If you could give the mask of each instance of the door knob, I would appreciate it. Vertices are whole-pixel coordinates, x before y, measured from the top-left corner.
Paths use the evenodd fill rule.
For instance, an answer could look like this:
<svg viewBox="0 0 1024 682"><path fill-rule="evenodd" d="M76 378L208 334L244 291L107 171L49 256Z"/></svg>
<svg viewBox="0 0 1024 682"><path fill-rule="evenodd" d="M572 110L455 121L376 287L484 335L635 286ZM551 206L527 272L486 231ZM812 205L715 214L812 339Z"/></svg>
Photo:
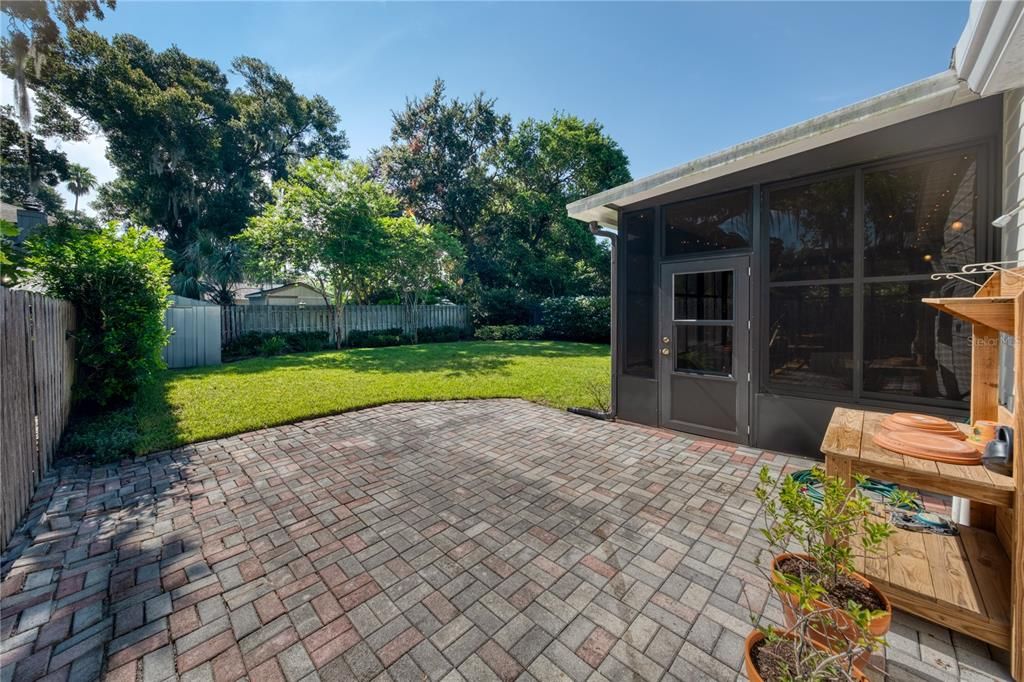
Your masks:
<svg viewBox="0 0 1024 682"><path fill-rule="evenodd" d="M662 343L668 344L671 342L671 338L667 336L664 336L662 340L664 342Z"/></svg>
<svg viewBox="0 0 1024 682"><path fill-rule="evenodd" d="M670 354L670 349L666 347L661 349L661 351L662 355L667 356Z"/></svg>

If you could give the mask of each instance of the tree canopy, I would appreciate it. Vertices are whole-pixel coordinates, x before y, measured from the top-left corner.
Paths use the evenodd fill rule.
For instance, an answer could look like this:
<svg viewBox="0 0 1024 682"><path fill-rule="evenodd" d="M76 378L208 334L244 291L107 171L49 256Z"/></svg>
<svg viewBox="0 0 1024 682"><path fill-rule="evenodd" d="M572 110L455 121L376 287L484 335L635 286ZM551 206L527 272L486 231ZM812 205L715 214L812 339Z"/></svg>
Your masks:
<svg viewBox="0 0 1024 682"><path fill-rule="evenodd" d="M375 152L373 162L375 172L406 207L410 208L419 219L448 228L457 236L471 263L475 261L476 232L480 218L493 192L494 169L489 160L489 154L510 132L509 116L497 113L494 100L485 98L482 92L467 102L445 96L445 83L438 78L426 97L408 100L404 111L394 112L390 144Z"/></svg>
<svg viewBox="0 0 1024 682"><path fill-rule="evenodd" d="M9 203L21 204L29 195L38 199L48 213L59 212L65 205L55 188L69 178L69 162L64 152L48 149L43 139L29 131L23 131L14 115L14 108L3 105L0 109L0 185L0 198Z"/></svg>
<svg viewBox="0 0 1024 682"><path fill-rule="evenodd" d="M45 64L38 79L30 74L30 84L50 101L60 101L45 118L47 125L65 113L63 127L77 116L92 122L108 139L107 155L120 177L101 188L95 206L109 218L129 218L163 232L169 249L182 250L203 230L217 236L235 235L270 196L266 178L281 179L296 162L314 155L342 159L348 144L335 109L320 96L306 97L297 93L291 82L263 62L246 56L233 61L233 70L243 81L238 89L229 89L227 77L214 62L192 57L175 47L159 52L137 37L119 34L109 42L97 33L77 28L68 31L59 59Z"/></svg>
<svg viewBox="0 0 1024 682"><path fill-rule="evenodd" d="M424 98L408 100L403 111L394 113L391 143L374 153L374 172L417 218L449 229L466 254L466 275L472 288L517 287L537 294L552 296L608 292L609 284L609 257L607 248L597 242L584 224L565 215L566 203L630 180L627 157L599 123L556 112L548 121L527 119L513 129L508 116L497 112L496 101L479 94L467 102L445 96L445 85L439 79Z"/></svg>
<svg viewBox="0 0 1024 682"><path fill-rule="evenodd" d="M591 293L608 290L609 264L607 249L596 241L585 224L568 216L564 208L570 202L630 180L627 158L617 143L605 134L601 125L564 114L555 114L549 121L525 120L495 152L497 171L496 188L488 207L481 232L488 258L481 266L480 278L485 285L493 287L517 286L537 294L555 296Z"/></svg>

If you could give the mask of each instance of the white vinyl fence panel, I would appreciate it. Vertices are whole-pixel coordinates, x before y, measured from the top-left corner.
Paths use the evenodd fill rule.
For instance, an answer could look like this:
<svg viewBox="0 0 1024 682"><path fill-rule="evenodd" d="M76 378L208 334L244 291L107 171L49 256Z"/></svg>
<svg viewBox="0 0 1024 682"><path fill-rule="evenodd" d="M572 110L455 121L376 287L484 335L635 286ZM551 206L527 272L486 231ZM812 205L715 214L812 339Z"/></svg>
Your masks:
<svg viewBox="0 0 1024 682"><path fill-rule="evenodd" d="M221 306L207 302L178 296L172 296L172 304L165 313L165 327L172 331L168 344L163 348L163 357L169 368L185 368L208 365L216 365L221 363Z"/></svg>
<svg viewBox="0 0 1024 682"><path fill-rule="evenodd" d="M376 331L398 328L410 333L415 328L427 328L450 327L467 328L470 323L468 308L463 305L346 305L343 310L343 333L346 337L350 331ZM247 332L265 333L318 331L327 332L333 342L332 309L327 306L298 306L261 305L257 306L232 306L224 308L223 325L223 340L227 342Z"/></svg>

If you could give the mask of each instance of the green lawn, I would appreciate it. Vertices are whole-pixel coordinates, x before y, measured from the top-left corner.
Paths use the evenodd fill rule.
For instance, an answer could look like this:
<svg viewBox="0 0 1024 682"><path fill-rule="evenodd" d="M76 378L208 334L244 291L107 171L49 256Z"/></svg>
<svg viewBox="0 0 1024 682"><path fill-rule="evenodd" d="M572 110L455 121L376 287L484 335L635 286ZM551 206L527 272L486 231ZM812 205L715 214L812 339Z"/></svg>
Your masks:
<svg viewBox="0 0 1024 682"><path fill-rule="evenodd" d="M314 417L392 402L478 398L519 397L556 407L607 405L609 388L609 348L605 345L552 342L464 342L309 353L241 361L215 367L164 371L157 382L145 388L135 404L135 416L140 434L134 450L139 454Z"/></svg>

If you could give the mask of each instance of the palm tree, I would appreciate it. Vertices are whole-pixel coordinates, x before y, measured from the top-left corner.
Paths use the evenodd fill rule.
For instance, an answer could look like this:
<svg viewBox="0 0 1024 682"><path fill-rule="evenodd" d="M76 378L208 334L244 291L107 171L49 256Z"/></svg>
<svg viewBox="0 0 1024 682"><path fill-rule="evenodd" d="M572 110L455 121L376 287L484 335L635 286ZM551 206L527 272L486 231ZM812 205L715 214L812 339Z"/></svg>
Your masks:
<svg viewBox="0 0 1024 682"><path fill-rule="evenodd" d="M91 171L86 167L79 164L71 163L68 167L68 181L67 179L68 190L75 196L74 213L78 215L78 209L79 197L87 194L97 186L97 179Z"/></svg>

